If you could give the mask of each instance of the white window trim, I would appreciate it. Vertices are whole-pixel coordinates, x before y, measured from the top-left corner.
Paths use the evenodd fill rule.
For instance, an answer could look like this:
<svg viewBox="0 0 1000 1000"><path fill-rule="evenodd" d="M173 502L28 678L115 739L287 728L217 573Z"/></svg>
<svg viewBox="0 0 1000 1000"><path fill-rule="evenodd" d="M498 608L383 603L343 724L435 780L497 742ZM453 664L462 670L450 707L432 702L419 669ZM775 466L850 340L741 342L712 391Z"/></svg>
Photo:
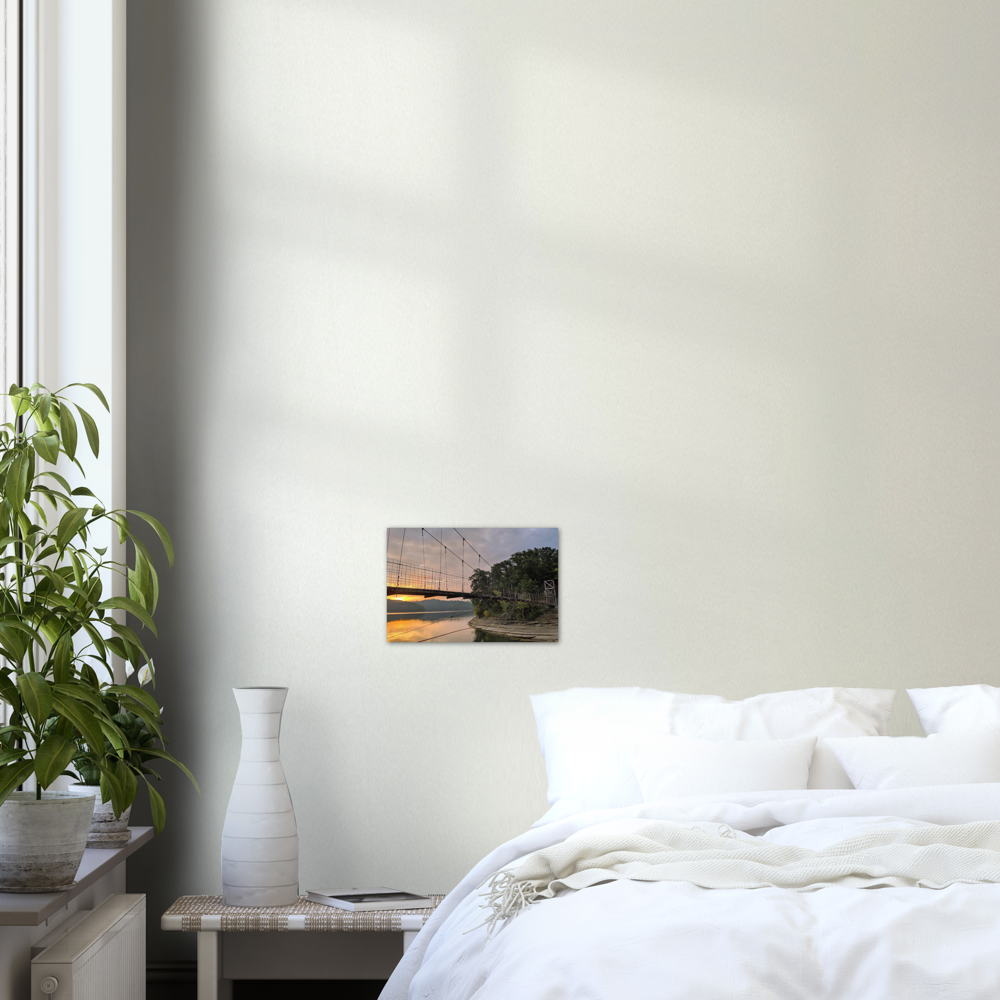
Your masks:
<svg viewBox="0 0 1000 1000"><path fill-rule="evenodd" d="M126 0L4 0L4 88L2 258L4 391L15 380L27 385L37 381L55 389L73 382L94 382L103 389L111 405L111 416L84 390L70 390L97 420L101 439L100 459L87 462L87 486L114 508L126 507L126 217ZM116 575L109 583L114 594L126 593L125 581ZM112 557L122 560L124 555L108 526ZM124 664L115 663L116 680L124 682Z"/></svg>
<svg viewBox="0 0 1000 1000"><path fill-rule="evenodd" d="M3 331L0 352L0 379L5 389L18 378L19 306L18 291L20 287L20 189L20 143L19 136L20 114L20 0L4 0L3 72L0 84L3 89L3 128L0 134L0 169L3 173L0 188L0 298L3 303ZM5 422L11 417L5 398L1 420Z"/></svg>

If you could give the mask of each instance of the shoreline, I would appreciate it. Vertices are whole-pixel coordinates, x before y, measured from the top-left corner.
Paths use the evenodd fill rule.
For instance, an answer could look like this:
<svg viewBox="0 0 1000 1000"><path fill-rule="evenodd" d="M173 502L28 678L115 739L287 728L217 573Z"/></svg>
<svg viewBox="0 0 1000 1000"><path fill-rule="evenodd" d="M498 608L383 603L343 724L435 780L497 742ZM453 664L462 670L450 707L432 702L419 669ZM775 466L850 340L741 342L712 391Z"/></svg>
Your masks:
<svg viewBox="0 0 1000 1000"><path fill-rule="evenodd" d="M505 636L523 641L544 642L558 642L558 610L553 610L545 613L533 621L526 621L471 617L469 624L473 629Z"/></svg>

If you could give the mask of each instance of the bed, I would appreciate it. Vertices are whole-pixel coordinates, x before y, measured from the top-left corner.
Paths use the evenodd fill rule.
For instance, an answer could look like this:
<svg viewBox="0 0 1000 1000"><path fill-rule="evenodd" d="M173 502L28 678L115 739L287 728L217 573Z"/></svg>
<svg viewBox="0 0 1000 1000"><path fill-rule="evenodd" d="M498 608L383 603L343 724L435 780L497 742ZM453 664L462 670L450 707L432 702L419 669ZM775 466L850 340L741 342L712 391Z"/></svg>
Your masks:
<svg viewBox="0 0 1000 1000"><path fill-rule="evenodd" d="M928 738L884 735L894 692L843 688L780 693L739 701L637 689L577 689L532 698L549 778L550 811L535 826L486 856L446 898L409 949L381 995L387 1000L412 998L557 1000L572 997L659 1000L734 998L991 1000L1000 994L1000 689L979 685L910 691Z"/></svg>

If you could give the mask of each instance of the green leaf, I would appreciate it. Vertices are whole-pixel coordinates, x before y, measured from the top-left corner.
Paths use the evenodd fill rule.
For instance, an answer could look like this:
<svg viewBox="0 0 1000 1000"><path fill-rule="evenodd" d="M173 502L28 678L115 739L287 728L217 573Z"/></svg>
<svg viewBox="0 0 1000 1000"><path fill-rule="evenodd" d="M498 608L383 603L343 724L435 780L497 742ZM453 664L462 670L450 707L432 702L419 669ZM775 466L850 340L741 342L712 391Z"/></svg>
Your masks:
<svg viewBox="0 0 1000 1000"><path fill-rule="evenodd" d="M166 813L165 804L163 798L152 786L148 779L145 779L147 787L150 807L155 829L157 834L161 833L165 825L166 819Z"/></svg>
<svg viewBox="0 0 1000 1000"><path fill-rule="evenodd" d="M54 479L67 493L71 493L71 487L67 480L60 474L52 470L46 470L39 475Z"/></svg>
<svg viewBox="0 0 1000 1000"><path fill-rule="evenodd" d="M86 703L96 708L98 712L109 718L103 702L99 694L89 685L76 681L63 684L54 684L53 689L54 693Z"/></svg>
<svg viewBox="0 0 1000 1000"><path fill-rule="evenodd" d="M106 775L99 761L96 765L100 771L100 776L99 785L102 801L105 802L110 801L111 797L111 792L109 783Z"/></svg>
<svg viewBox="0 0 1000 1000"><path fill-rule="evenodd" d="M0 804L27 778L34 772L34 764L30 761L23 761L10 764L0 770Z"/></svg>
<svg viewBox="0 0 1000 1000"><path fill-rule="evenodd" d="M25 622L12 618L4 618L0 624L0 629L13 629L29 636L37 642L41 643L43 640L37 631Z"/></svg>
<svg viewBox="0 0 1000 1000"><path fill-rule="evenodd" d="M133 714L145 721L151 732L158 738L163 739L161 727L159 723L159 712L154 713L148 710L142 705L132 703L128 706L128 710Z"/></svg>
<svg viewBox="0 0 1000 1000"><path fill-rule="evenodd" d="M6 748L0 755L0 766L5 766L13 762L22 760L28 753L27 749L17 748ZM22 727L4 727L12 732L19 730L22 735L24 731Z"/></svg>
<svg viewBox="0 0 1000 1000"><path fill-rule="evenodd" d="M124 793L123 798L125 808L132 804L138 791L138 780L135 774L125 761L120 760L116 765L116 770L122 783Z"/></svg>
<svg viewBox="0 0 1000 1000"><path fill-rule="evenodd" d="M106 618L104 623L121 637L129 651L128 656L129 661L137 668L141 665L142 659L149 660L149 656L139 638L131 628L116 621L112 618Z"/></svg>
<svg viewBox="0 0 1000 1000"><path fill-rule="evenodd" d="M84 572L82 564L78 556L74 552L70 552L69 555L73 572L74 581L77 587L82 587L84 580Z"/></svg>
<svg viewBox="0 0 1000 1000"><path fill-rule="evenodd" d="M56 695L54 702L55 711L73 725L86 742L92 753L99 754L103 753L105 748L105 738L104 733L93 710L82 703L61 695Z"/></svg>
<svg viewBox="0 0 1000 1000"><path fill-rule="evenodd" d="M90 383L70 383L64 388L68 388L78 386L86 388L93 392L101 402L106 410L110 413L110 408L104 395L100 388L94 384Z"/></svg>
<svg viewBox="0 0 1000 1000"><path fill-rule="evenodd" d="M73 645L71 635L65 634L58 640L52 653L53 680L58 684L68 682L72 677Z"/></svg>
<svg viewBox="0 0 1000 1000"><path fill-rule="evenodd" d="M167 556L169 565L172 567L174 562L174 548L170 535L159 521L155 518L141 511L131 509L127 512L137 516L146 521L155 531L162 545Z"/></svg>
<svg viewBox="0 0 1000 1000"><path fill-rule="evenodd" d="M52 402L52 394L47 391L42 391L36 398L36 404L38 408L39 418L42 423L48 422L50 409Z"/></svg>
<svg viewBox="0 0 1000 1000"><path fill-rule="evenodd" d="M71 460L75 459L78 440L78 428L69 406L65 405L60 408L60 422L64 447L67 454Z"/></svg>
<svg viewBox="0 0 1000 1000"><path fill-rule="evenodd" d="M80 530L86 523L88 512L85 508L74 507L66 511L60 521L56 536L56 544L62 550L68 543Z"/></svg>
<svg viewBox="0 0 1000 1000"><path fill-rule="evenodd" d="M102 660L106 660L106 648L103 639L98 631L89 621L85 621L82 626L90 638L99 656Z"/></svg>
<svg viewBox="0 0 1000 1000"><path fill-rule="evenodd" d="M25 450L24 454L27 465L26 470L22 473L24 485L24 495L26 499L30 496L34 479L35 455L34 450L29 448Z"/></svg>
<svg viewBox="0 0 1000 1000"><path fill-rule="evenodd" d="M34 532L41 529L34 528L30 520L25 513L22 511L17 514L17 523L23 537L23 543L28 546L34 545L31 537Z"/></svg>
<svg viewBox="0 0 1000 1000"><path fill-rule="evenodd" d="M154 697L141 688L131 685L110 685L105 689L121 697L128 697L143 705L159 719L160 709Z"/></svg>
<svg viewBox="0 0 1000 1000"><path fill-rule="evenodd" d="M53 734L46 737L36 751L34 770L40 786L43 790L62 774L71 761L77 751L76 743L58 735Z"/></svg>
<svg viewBox="0 0 1000 1000"><path fill-rule="evenodd" d="M130 527L128 519L123 513L116 511L112 511L109 516L114 520L118 527L119 543L123 544L130 533Z"/></svg>
<svg viewBox="0 0 1000 1000"><path fill-rule="evenodd" d="M36 453L49 463L54 464L58 462L59 454L59 438L57 434L53 433L49 433L43 434L39 433L34 435L30 439L31 443Z"/></svg>
<svg viewBox="0 0 1000 1000"><path fill-rule="evenodd" d="M107 649L111 651L113 655L117 656L122 659L129 659L129 652L127 647L123 640L116 636L105 637L104 643Z"/></svg>
<svg viewBox="0 0 1000 1000"><path fill-rule="evenodd" d="M18 664L22 662L26 652L28 644L24 637L25 634L38 643L43 643L42 637L37 631L26 624L13 618L6 618L0 622L0 646L8 660Z"/></svg>
<svg viewBox="0 0 1000 1000"><path fill-rule="evenodd" d="M140 619L147 628L157 636L155 624L152 618L144 608L134 600L124 597L112 597L98 604L97 609L117 609L124 610Z"/></svg>
<svg viewBox="0 0 1000 1000"><path fill-rule="evenodd" d="M115 750L120 751L126 750L128 746L128 742L124 735L117 726L113 722L98 718L98 722L102 729L105 735L110 741Z"/></svg>
<svg viewBox="0 0 1000 1000"><path fill-rule="evenodd" d="M50 603L57 603L70 610L75 607L69 600L60 597L67 584L66 578L55 572L47 565L39 563L34 566L39 575L45 578L52 586L52 591L46 595L46 601ZM39 590L40 581L36 580L36 595Z"/></svg>
<svg viewBox="0 0 1000 1000"><path fill-rule="evenodd" d="M51 717L46 723L45 732L54 732L68 739L77 740L79 737L74 727L67 719L59 717Z"/></svg>
<svg viewBox="0 0 1000 1000"><path fill-rule="evenodd" d="M142 752L149 755L158 757L169 761L181 769L190 780L200 795L200 788L196 780L190 770L171 754L164 750L149 748L144 748Z"/></svg>
<svg viewBox="0 0 1000 1000"><path fill-rule="evenodd" d="M17 632L0 625L0 650L5 658L12 663L20 665L26 652L27 644Z"/></svg>
<svg viewBox="0 0 1000 1000"><path fill-rule="evenodd" d="M128 569L129 596L147 610L151 615L155 613L158 590L156 575L144 546L137 538L133 538L133 542L136 546L134 569Z"/></svg>
<svg viewBox="0 0 1000 1000"><path fill-rule="evenodd" d="M27 503L35 509L38 513L42 523L47 525L47 517L44 510L38 502L32 499ZM39 491L36 483L35 492L39 492L49 500L53 510L57 510L57 504L48 490L44 490Z"/></svg>
<svg viewBox="0 0 1000 1000"><path fill-rule="evenodd" d="M25 496L27 492L27 480L29 468L28 454L22 451L15 455L7 471L5 486L5 498L15 512L19 512L23 508Z"/></svg>
<svg viewBox="0 0 1000 1000"><path fill-rule="evenodd" d="M77 404L77 408L83 422L91 450L95 458L99 457L99 433L96 423L91 415Z"/></svg>
<svg viewBox="0 0 1000 1000"><path fill-rule="evenodd" d="M17 692L17 688L11 679L8 672L5 670L0 673L0 697L16 710L20 711L20 698Z"/></svg>
<svg viewBox="0 0 1000 1000"><path fill-rule="evenodd" d="M98 766L101 772L101 788L102 798L106 801L110 800L117 819L124 810L124 789L115 768L104 762L98 762Z"/></svg>
<svg viewBox="0 0 1000 1000"><path fill-rule="evenodd" d="M38 726L43 724L50 714L53 704L53 692L51 687L41 674L33 672L18 675L17 681L22 700L27 710Z"/></svg>
<svg viewBox="0 0 1000 1000"><path fill-rule="evenodd" d="M17 387L12 385L9 394L13 405L14 415L17 417L21 416L29 410L31 406L31 400L30 391L25 387Z"/></svg>

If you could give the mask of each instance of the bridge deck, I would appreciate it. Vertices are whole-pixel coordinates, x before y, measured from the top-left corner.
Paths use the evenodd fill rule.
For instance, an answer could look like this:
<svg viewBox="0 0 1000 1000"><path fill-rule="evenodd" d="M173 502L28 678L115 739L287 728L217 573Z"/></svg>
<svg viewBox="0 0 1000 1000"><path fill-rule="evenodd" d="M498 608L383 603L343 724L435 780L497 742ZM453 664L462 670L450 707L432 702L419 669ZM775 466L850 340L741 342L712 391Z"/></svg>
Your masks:
<svg viewBox="0 0 1000 1000"><path fill-rule="evenodd" d="M440 589L403 587L387 585L387 595L403 595L431 597L502 600L511 598L498 597L492 593L478 592L452 591ZM550 606L548 601L542 596L519 596L515 599L529 603Z"/></svg>

